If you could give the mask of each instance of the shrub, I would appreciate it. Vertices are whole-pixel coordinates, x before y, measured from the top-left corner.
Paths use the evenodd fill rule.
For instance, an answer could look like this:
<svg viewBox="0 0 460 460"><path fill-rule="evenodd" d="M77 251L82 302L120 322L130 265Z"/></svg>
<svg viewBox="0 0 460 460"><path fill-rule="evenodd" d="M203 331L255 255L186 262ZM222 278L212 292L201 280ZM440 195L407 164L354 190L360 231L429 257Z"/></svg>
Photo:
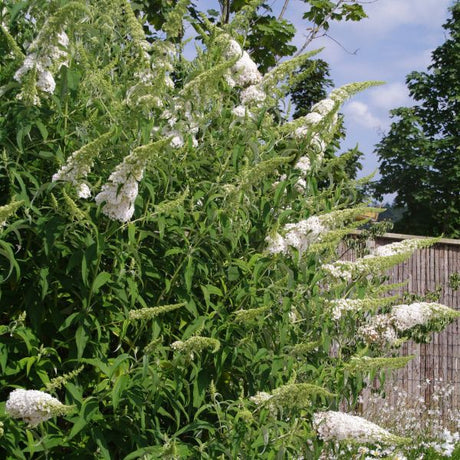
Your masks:
<svg viewBox="0 0 460 460"><path fill-rule="evenodd" d="M404 365L408 359L393 358L394 346L411 335L411 328L399 332L388 301L381 300L380 274L388 267L409 257L412 250L428 242L419 240L344 265L337 262L336 247L341 238L358 225L367 205L355 203L356 182L348 180L333 184L331 170L343 167L344 158L323 159L323 152L335 133L338 107L348 97L374 83L356 83L335 90L301 119L292 122L279 108L287 87L295 83L296 70L311 54L293 59L262 75L242 47L245 11L223 30L209 23L195 24L199 37L196 59L188 61L175 39L182 13L182 2L167 17L164 37L146 37L127 0L91 2L5 2L1 41L8 53L1 55L1 186L0 293L3 307L0 328L3 437L0 442L3 458L281 458L285 456L316 458L334 434L319 439L312 422L345 405L352 410L368 375ZM453 319L455 314L436 306L437 316L423 315L415 327L433 327ZM380 331L373 321L376 313L384 326ZM359 332L374 327L373 334ZM37 420L37 428L25 424Z"/></svg>

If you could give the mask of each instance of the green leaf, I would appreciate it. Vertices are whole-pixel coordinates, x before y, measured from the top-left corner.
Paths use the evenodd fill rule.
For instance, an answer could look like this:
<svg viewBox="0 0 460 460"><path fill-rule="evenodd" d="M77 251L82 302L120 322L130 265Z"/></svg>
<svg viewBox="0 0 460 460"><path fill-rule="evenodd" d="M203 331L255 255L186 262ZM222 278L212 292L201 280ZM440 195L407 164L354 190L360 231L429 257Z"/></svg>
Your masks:
<svg viewBox="0 0 460 460"><path fill-rule="evenodd" d="M48 131L43 123L39 120L38 119L35 123L40 132L41 135L43 139L44 140L46 141L48 137Z"/></svg>
<svg viewBox="0 0 460 460"><path fill-rule="evenodd" d="M80 325L77 329L75 336L75 340L77 348L77 352L78 358L82 357L88 341L89 339L88 330L87 332L86 326L82 325Z"/></svg>
<svg viewBox="0 0 460 460"><path fill-rule="evenodd" d="M41 296L41 300L43 300L47 294L48 288L48 280L47 278L49 274L49 268L44 268L40 269L40 276Z"/></svg>
<svg viewBox="0 0 460 460"><path fill-rule="evenodd" d="M64 331L66 329L72 325L76 319L77 319L82 315L81 312L74 312L64 319L64 320L61 324L58 330L60 332Z"/></svg>
<svg viewBox="0 0 460 460"><path fill-rule="evenodd" d="M91 358L83 358L79 360L81 361L79 362L86 363L87 363L99 369L105 376L109 377L110 374L111 376L111 369L107 364L103 362L99 359Z"/></svg>
<svg viewBox="0 0 460 460"><path fill-rule="evenodd" d="M240 278L239 269L235 266L233 265L229 267L227 271L228 280L231 281L235 281L239 279Z"/></svg>
<svg viewBox="0 0 460 460"><path fill-rule="evenodd" d="M111 274L107 272L100 272L95 279L92 286L92 292L97 293L101 287L109 281L111 277Z"/></svg>
<svg viewBox="0 0 460 460"><path fill-rule="evenodd" d="M122 374L116 379L112 392L112 401L114 409L115 410L117 410L120 400L121 397L123 392L128 385L130 378L128 374Z"/></svg>
<svg viewBox="0 0 460 460"><path fill-rule="evenodd" d="M185 281L187 292L190 292L192 288L192 282L195 269L194 265L194 261L192 257L188 255L188 258L184 276L185 277Z"/></svg>
<svg viewBox="0 0 460 460"><path fill-rule="evenodd" d="M7 242L0 240L0 255L7 259L9 263L9 269L8 273L5 278L0 277L0 284L8 280L14 269L16 273L16 279L18 279L20 275L20 269L10 245Z"/></svg>
<svg viewBox="0 0 460 460"><path fill-rule="evenodd" d="M68 441L72 439L85 428L94 416L95 414L99 412L99 405L98 401L94 398L91 397L86 399L81 407L79 414L75 421L68 437Z"/></svg>
<svg viewBox="0 0 460 460"><path fill-rule="evenodd" d="M112 378L114 374L118 369L123 362L131 358L128 354L122 354L118 356L117 357L110 366L108 374L108 378Z"/></svg>
<svg viewBox="0 0 460 460"><path fill-rule="evenodd" d="M147 446L149 447L144 447L132 452L126 456L123 460L133 460L141 458L145 458L147 455L152 458L161 458L161 455L163 451L163 447L161 446Z"/></svg>

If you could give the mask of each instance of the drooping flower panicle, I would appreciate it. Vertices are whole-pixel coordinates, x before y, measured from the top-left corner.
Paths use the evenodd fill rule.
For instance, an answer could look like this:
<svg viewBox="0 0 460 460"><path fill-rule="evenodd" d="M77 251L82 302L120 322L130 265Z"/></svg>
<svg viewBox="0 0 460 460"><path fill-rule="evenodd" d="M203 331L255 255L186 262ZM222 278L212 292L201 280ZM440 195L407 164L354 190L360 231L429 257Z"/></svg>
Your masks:
<svg viewBox="0 0 460 460"><path fill-rule="evenodd" d="M289 253L288 248L294 248L301 254L305 252L312 244L318 243L327 238L328 233L339 227L343 226L345 221L350 220L361 212L363 208L358 208L346 209L334 211L321 215L314 215L304 220L294 223L290 223L285 225L281 232L284 236L277 232L265 238L268 244L267 251L272 254L283 253ZM307 166L304 159L301 164L297 163L295 167L299 169Z"/></svg>
<svg viewBox="0 0 460 460"><path fill-rule="evenodd" d="M2 206L0 206L0 229L7 224L7 220L12 214L24 204L24 201L20 200L22 201L13 201L10 203L6 205Z"/></svg>
<svg viewBox="0 0 460 460"><path fill-rule="evenodd" d="M104 184L100 193L95 198L96 203L102 205L102 209L103 213L113 220L117 220L121 222L125 222L129 221L134 213L134 203L138 193L138 183L142 179L145 168L155 155L169 143L169 139L162 139L153 143L138 147L130 154L118 165L108 178L108 182Z"/></svg>
<svg viewBox="0 0 460 460"><path fill-rule="evenodd" d="M112 135L112 131L102 135L93 141L85 145L70 155L65 163L52 177L52 181L62 181L69 182L77 188L77 193L80 198L88 198L91 193L88 186L84 181L91 170L95 158L99 153L104 144L107 142Z"/></svg>
<svg viewBox="0 0 460 460"><path fill-rule="evenodd" d="M330 274L331 278L341 279L346 281L350 281L362 275L367 275L377 273L382 273L387 269L409 258L415 250L430 246L438 240L437 238L427 238L417 239L410 239L375 248L370 254L358 259L355 261L345 261L339 260L333 263L323 265L323 269Z"/></svg>
<svg viewBox="0 0 460 460"><path fill-rule="evenodd" d="M22 65L15 73L14 79L22 84L27 75L31 78L36 78L35 84L38 89L45 93L53 94L56 85L53 72L58 70L62 65L68 65L68 53L67 49L69 42L69 38L62 29L60 32L56 32L50 36L44 36L41 32L38 36L30 45ZM28 96L24 91L28 91L25 88L18 96L19 99L27 100ZM38 98L33 98L30 102L36 105L40 105Z"/></svg>
<svg viewBox="0 0 460 460"><path fill-rule="evenodd" d="M391 444L404 444L410 441L406 438L402 438L394 435L377 425L363 418L342 412L334 411L326 411L324 412L318 412L314 414L313 424L320 438L325 441L341 441L368 444L378 443Z"/></svg>
<svg viewBox="0 0 460 460"><path fill-rule="evenodd" d="M60 416L68 413L71 407L63 404L58 400L45 392L33 390L16 389L10 393L8 400L7 399L5 410L11 417L24 419L32 428L42 422L46 421L55 416Z"/></svg>
<svg viewBox="0 0 460 460"><path fill-rule="evenodd" d="M454 310L442 304L429 302L417 302L410 304L404 304L393 306L390 315L396 329L402 332L419 325L427 325L428 322L433 321L440 321L445 320L449 322L455 318L460 316L460 312Z"/></svg>
<svg viewBox="0 0 460 460"><path fill-rule="evenodd" d="M426 302L417 302L410 304L404 304L393 306L389 313L377 315L370 318L367 323L359 328L358 332L368 343L391 344L389 345L398 343L398 334L403 334L419 326L427 326L430 322L434 328L438 325L442 326L451 322L456 318L460 316L460 312L438 303Z"/></svg>

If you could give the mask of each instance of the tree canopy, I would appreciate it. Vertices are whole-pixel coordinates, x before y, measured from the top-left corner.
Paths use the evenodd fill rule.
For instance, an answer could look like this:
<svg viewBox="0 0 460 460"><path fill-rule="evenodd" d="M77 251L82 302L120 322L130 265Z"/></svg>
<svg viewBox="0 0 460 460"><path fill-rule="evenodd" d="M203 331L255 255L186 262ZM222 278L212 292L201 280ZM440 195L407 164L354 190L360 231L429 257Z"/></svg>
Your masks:
<svg viewBox="0 0 460 460"><path fill-rule="evenodd" d="M460 237L460 155L459 147L460 105L460 67L457 62L460 51L460 3L456 2L451 9L451 15L444 27L448 34L447 40L432 53L432 63L426 72L413 72L408 75L406 81L410 94L417 104L412 107L400 107L391 111L391 115L395 119L388 132L377 146L377 153L381 161L380 169L381 179L375 183L376 198L381 198L383 194L396 193L395 205L406 209L404 215L395 225L395 230L408 233L430 235L443 235L453 237Z"/></svg>

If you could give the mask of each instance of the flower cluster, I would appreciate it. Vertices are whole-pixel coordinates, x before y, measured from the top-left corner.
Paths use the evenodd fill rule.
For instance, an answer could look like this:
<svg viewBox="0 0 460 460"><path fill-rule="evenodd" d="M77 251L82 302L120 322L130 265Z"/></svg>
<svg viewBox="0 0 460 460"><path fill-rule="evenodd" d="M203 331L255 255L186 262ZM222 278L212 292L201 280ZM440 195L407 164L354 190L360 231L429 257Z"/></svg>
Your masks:
<svg viewBox="0 0 460 460"><path fill-rule="evenodd" d="M310 171L311 167L311 162L309 157L307 156L303 156L298 159L298 160L295 165L294 168L300 170L302 174L306 174Z"/></svg>
<svg viewBox="0 0 460 460"><path fill-rule="evenodd" d="M385 397L376 393L367 395L363 409L366 418L402 436L409 436L415 441L412 445L407 447L408 451L418 451L418 458L424 457L424 451L432 449L445 457L450 458L455 448L460 443L460 411L451 406L450 397L458 385L444 382L440 378L433 381L427 380L419 384L416 389L409 392L390 381L385 386ZM431 398L427 401L424 396L427 392L431 394Z"/></svg>
<svg viewBox="0 0 460 460"><path fill-rule="evenodd" d="M200 113L193 109L190 101L182 101L176 98L171 103L171 105L169 109L163 111L161 117L166 123L161 130L158 128L153 128L156 132L160 131L162 136L171 138L171 147L176 148L180 148L184 146L187 135L191 138L192 144L194 147L198 146L198 142L196 136L199 130L199 126L200 122L203 117Z"/></svg>
<svg viewBox="0 0 460 460"><path fill-rule="evenodd" d="M249 399L254 403L259 406L264 404L272 398L272 395L266 392L259 392L255 395L250 397Z"/></svg>
<svg viewBox="0 0 460 460"><path fill-rule="evenodd" d="M451 433L446 427L440 435L438 440L427 443L427 447L432 447L436 452L448 458L451 458L455 448L460 442L460 436L459 432Z"/></svg>
<svg viewBox="0 0 460 460"><path fill-rule="evenodd" d="M0 206L0 229L7 224L7 220L9 216L13 214L18 208L24 204L24 201L14 201L4 206Z"/></svg>
<svg viewBox="0 0 460 460"><path fill-rule="evenodd" d="M42 91L51 94L54 92L56 84L52 72L57 70L64 65L68 65L68 53L67 48L69 43L69 39L67 35L63 30L50 36L43 36L42 32L38 36L30 45L22 66L15 72L14 79L19 82L23 82L26 75L33 75L36 80L36 87ZM35 105L39 105L39 99L35 96L32 101ZM24 98L23 92L18 95L20 99Z"/></svg>
<svg viewBox="0 0 460 460"><path fill-rule="evenodd" d="M94 159L99 152L104 143L108 140L111 135L110 132L103 135L74 152L69 156L66 162L52 177L52 181L63 181L68 182L77 187L77 193L80 198L89 198L91 192L87 184L84 182L94 163Z"/></svg>
<svg viewBox="0 0 460 460"><path fill-rule="evenodd" d="M129 319L134 320L145 320L152 319L160 315L180 308L186 305L186 303L179 303L177 304L164 305L157 307L147 307L135 310L131 310L129 313Z"/></svg>
<svg viewBox="0 0 460 460"><path fill-rule="evenodd" d="M312 398L316 396L331 397L334 395L322 387L312 384L306 383L290 383L274 389L271 393L263 392L258 392L249 399L258 406L266 407L273 417L280 413L294 409L303 409L312 405Z"/></svg>
<svg viewBox="0 0 460 460"><path fill-rule="evenodd" d="M446 306L436 303L421 302L417 303L413 303L409 305L405 304L394 306L391 311L391 317L396 328L401 331L407 330L419 325L426 325L429 321L451 320L456 316L460 316L460 312L457 312Z"/></svg>
<svg viewBox="0 0 460 460"><path fill-rule="evenodd" d="M126 222L130 220L134 212L134 202L138 194L138 182L142 179L146 165L158 151L166 146L168 139L162 139L158 141L138 147L131 152L115 169L108 178L108 182L102 186L101 192L94 198L98 205L103 205L102 212L113 220L117 220L121 222Z"/></svg>
<svg viewBox="0 0 460 460"><path fill-rule="evenodd" d="M184 354L187 358L192 359L194 358L195 354L199 353L206 349L211 348L212 354L218 351L220 347L220 343L219 340L213 338L198 336L193 336L188 339L184 341L175 341L170 345L173 350L180 353Z"/></svg>
<svg viewBox="0 0 460 460"><path fill-rule="evenodd" d="M8 414L14 418L20 418L27 422L32 427L53 417L66 414L70 410L70 406L63 405L60 401L45 392L34 390L17 389L10 393L5 409Z"/></svg>
<svg viewBox="0 0 460 460"><path fill-rule="evenodd" d="M351 281L355 275L355 274L365 270L366 265L360 265L357 260L356 262L350 261L337 261L330 264L326 264L322 266L323 270L327 272L332 278L339 279L347 281Z"/></svg>
<svg viewBox="0 0 460 460"><path fill-rule="evenodd" d="M284 227L285 236L284 237L277 233L272 236L267 236L266 239L268 245L267 249L270 254L287 253L289 247L293 247L301 254L314 242L318 241L323 233L327 232L328 228L324 224L325 216L312 216L307 219L294 224L286 224Z"/></svg>
<svg viewBox="0 0 460 460"><path fill-rule="evenodd" d="M400 444L407 442L407 439L398 437L381 427L361 417L351 415L343 412L333 411L327 411L325 412L318 412L314 414L313 425L321 439L325 441L349 441L366 444L367 443L377 443Z"/></svg>
<svg viewBox="0 0 460 460"><path fill-rule="evenodd" d="M242 88L240 95L240 100L241 104L235 107L231 112L238 118L244 118L246 114L251 115L247 107L252 105L257 106L264 102L267 96L261 85L263 78L257 67L257 65L251 58L247 52L242 49L238 42L224 34L220 40L224 42L224 58L228 60L239 58L236 62L224 76L229 86Z"/></svg>
<svg viewBox="0 0 460 460"><path fill-rule="evenodd" d="M351 299L338 299L328 302L328 306L331 308L332 315L335 320L339 320L342 316L344 312L355 312L372 309L378 306L384 302L384 300L379 298L352 299Z"/></svg>
<svg viewBox="0 0 460 460"><path fill-rule="evenodd" d="M241 91L240 96L241 104L246 105L254 104L256 105L262 102L266 99L266 93L256 85L252 85Z"/></svg>
<svg viewBox="0 0 460 460"><path fill-rule="evenodd" d="M418 302L411 304L405 304L393 306L390 313L378 315L371 318L368 323L360 328L358 332L368 343L393 344L397 343L398 333L403 333L412 329L418 326L428 326L431 322L434 330L437 323L452 322L455 318L460 316L460 312L454 310L442 304L425 302Z"/></svg>
<svg viewBox="0 0 460 460"><path fill-rule="evenodd" d="M223 57L229 60L230 59L238 58L237 62L232 66L231 73L226 74L226 81L231 86L237 86L244 87L250 85L254 85L258 83L262 80L262 76L258 70L257 65L250 57L248 53L242 49L238 42L227 36L223 38L228 40L227 46Z"/></svg>
<svg viewBox="0 0 460 460"><path fill-rule="evenodd" d="M389 315L382 314L371 317L368 322L358 329L358 335L362 337L367 343L374 343L382 346L387 344L390 345L395 345L398 341L398 334L392 323L391 319Z"/></svg>
<svg viewBox="0 0 460 460"><path fill-rule="evenodd" d="M360 212L361 208L354 209L346 209L333 211L323 215L315 215L311 216L307 219L294 223L286 224L281 232L284 236L278 233L275 233L266 237L268 245L267 251L272 254L287 253L289 247L295 248L301 255L313 244L322 242L330 232L339 227L345 222ZM305 159L302 159L294 166L299 169L308 167ZM297 182L296 186L300 186L302 183Z"/></svg>
<svg viewBox="0 0 460 460"><path fill-rule="evenodd" d="M126 103L131 106L143 106L149 109L163 107L163 98L161 97L163 92L174 88L174 83L170 75L174 69L173 65L174 55L174 46L170 43L162 41L158 41L151 45L145 41L143 60L145 68L134 73L135 84L128 89L126 93ZM153 64L150 64L151 58L149 52L152 53Z"/></svg>
<svg viewBox="0 0 460 460"><path fill-rule="evenodd" d="M246 309L238 310L234 312L235 317L235 321L238 323L247 324L255 320L262 318L264 318L264 315L270 307L267 306L260 307L251 309Z"/></svg>
<svg viewBox="0 0 460 460"><path fill-rule="evenodd" d="M125 222L129 221L134 213L134 202L138 194L138 182L142 179L145 165L140 162L129 160L136 160L131 153L121 164L119 164L109 177L108 182L104 184L100 193L94 198L98 205L103 204L103 213L113 220L117 220L121 222Z"/></svg>
<svg viewBox="0 0 460 460"><path fill-rule="evenodd" d="M54 378L50 380L51 381L46 384L46 390L49 391L54 391L57 389L59 389L69 381L77 376L83 371L84 367L83 365L73 371L64 374Z"/></svg>
<svg viewBox="0 0 460 460"><path fill-rule="evenodd" d="M416 249L424 248L436 242L436 238L427 238L425 239L410 239L375 248L371 253L354 261L337 261L331 264L326 264L321 267L334 278L349 281L361 275L369 275L375 273L382 273L387 269L409 258Z"/></svg>
<svg viewBox="0 0 460 460"><path fill-rule="evenodd" d="M402 241L376 247L372 252L372 253L366 256L367 258L372 257L389 257L404 254L411 253L418 248L419 248L423 240L421 241L417 239L408 239Z"/></svg>
<svg viewBox="0 0 460 460"><path fill-rule="evenodd" d="M338 118L336 112L338 104L331 98L327 98L320 101L312 107L311 112L302 118L302 122L294 131L294 137L300 140L307 140L310 148L316 155L317 161L321 161L327 146L327 143L324 138L317 133L314 132L315 127L324 122L326 117L332 117L329 122L329 129L333 130Z"/></svg>

